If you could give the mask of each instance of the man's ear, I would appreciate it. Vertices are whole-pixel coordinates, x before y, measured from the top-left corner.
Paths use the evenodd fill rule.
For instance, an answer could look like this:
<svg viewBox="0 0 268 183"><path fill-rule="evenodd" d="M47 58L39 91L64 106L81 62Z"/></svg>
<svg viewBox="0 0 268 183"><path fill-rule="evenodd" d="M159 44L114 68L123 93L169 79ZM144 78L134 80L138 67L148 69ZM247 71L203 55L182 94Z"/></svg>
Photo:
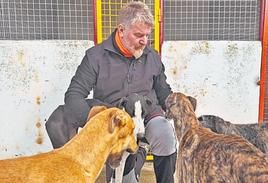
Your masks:
<svg viewBox="0 0 268 183"><path fill-rule="evenodd" d="M125 125L127 123L123 120L121 120L120 115L118 115L116 111L112 111L114 112L111 112L109 116L110 116L110 118L108 130L110 133L113 133L116 127L121 127Z"/></svg>
<svg viewBox="0 0 268 183"><path fill-rule="evenodd" d="M91 118L97 114L107 109L107 107L105 106L93 106L90 110L88 116L87 121L91 119L89 118Z"/></svg>
<svg viewBox="0 0 268 183"><path fill-rule="evenodd" d="M197 100L194 98L190 96L187 96L187 97L190 101L193 107L194 111L196 110Z"/></svg>
<svg viewBox="0 0 268 183"><path fill-rule="evenodd" d="M119 24L117 27L117 30L120 37L124 36L123 35L124 29L125 31L125 26L123 24Z"/></svg>

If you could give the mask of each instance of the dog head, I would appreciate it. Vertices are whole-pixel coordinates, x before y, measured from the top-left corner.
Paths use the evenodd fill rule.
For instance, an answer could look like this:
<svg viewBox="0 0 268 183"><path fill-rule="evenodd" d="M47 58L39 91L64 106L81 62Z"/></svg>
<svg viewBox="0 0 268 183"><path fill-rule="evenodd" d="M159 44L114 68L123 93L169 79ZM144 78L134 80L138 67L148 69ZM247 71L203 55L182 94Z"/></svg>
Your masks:
<svg viewBox="0 0 268 183"><path fill-rule="evenodd" d="M149 97L137 94L138 93L134 93L126 97L121 98L118 104L117 105L118 108L122 109L124 108L128 114L132 117L134 117L140 114L143 119L149 114L153 111L153 105L152 101ZM137 106L137 102L140 102L141 108L141 114L137 113L137 112L135 109L135 103Z"/></svg>
<svg viewBox="0 0 268 183"><path fill-rule="evenodd" d="M177 119L177 118L181 119L184 115L186 113L190 112L194 113L194 112L196 108L196 99L190 96L187 96L183 94L178 92L174 92L169 95L166 100L165 103L167 109L166 112L166 117L171 119Z"/></svg>
<svg viewBox="0 0 268 183"><path fill-rule="evenodd" d="M117 106L121 109L125 109L125 110L133 119L136 127L135 128L135 134L136 134L138 139L139 139L143 138L145 133L144 122L145 117L150 114L154 110L154 106L156 106L157 105L153 105L152 101L149 97L137 94L138 93L134 93L126 97L121 98Z"/></svg>
<svg viewBox="0 0 268 183"><path fill-rule="evenodd" d="M200 123L203 127L211 129L213 132L217 133L221 133L226 134L226 132L230 131L231 127L231 123L226 121L221 118L217 116L211 115L203 115L199 117L198 118L198 119Z"/></svg>
<svg viewBox="0 0 268 183"><path fill-rule="evenodd" d="M174 92L168 96L165 102L166 108L166 118L175 120L174 121L174 126L175 126L178 139L180 139L186 130L192 127L193 126L197 125L197 120L194 112L196 107L196 101L193 97L187 96L183 94L178 92L176 93Z"/></svg>
<svg viewBox="0 0 268 183"><path fill-rule="evenodd" d="M105 106L93 106L90 110L88 116L87 121L91 118L95 116L97 114L107 109L107 107Z"/></svg>
<svg viewBox="0 0 268 183"><path fill-rule="evenodd" d="M134 131L135 126L133 120L128 113L122 110L118 109L111 111L110 115L109 119L110 119L108 130L111 134L116 136L115 141L115 143L114 143L107 161L112 168L115 168L120 165L120 163L123 153L125 150L130 153L135 153L138 149L138 145L137 145L135 136Z"/></svg>

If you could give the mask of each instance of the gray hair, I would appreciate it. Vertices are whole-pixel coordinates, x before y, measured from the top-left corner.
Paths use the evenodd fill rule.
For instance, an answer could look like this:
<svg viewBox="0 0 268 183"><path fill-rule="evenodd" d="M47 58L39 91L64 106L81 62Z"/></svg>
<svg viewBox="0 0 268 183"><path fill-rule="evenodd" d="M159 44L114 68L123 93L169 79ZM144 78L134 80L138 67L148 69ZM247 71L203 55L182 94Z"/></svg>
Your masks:
<svg viewBox="0 0 268 183"><path fill-rule="evenodd" d="M118 25L120 24L127 25L125 26L131 25L137 22L143 22L153 27L154 23L154 19L152 14L148 6L145 4L139 1L133 1L131 2L126 4L120 11L118 17Z"/></svg>

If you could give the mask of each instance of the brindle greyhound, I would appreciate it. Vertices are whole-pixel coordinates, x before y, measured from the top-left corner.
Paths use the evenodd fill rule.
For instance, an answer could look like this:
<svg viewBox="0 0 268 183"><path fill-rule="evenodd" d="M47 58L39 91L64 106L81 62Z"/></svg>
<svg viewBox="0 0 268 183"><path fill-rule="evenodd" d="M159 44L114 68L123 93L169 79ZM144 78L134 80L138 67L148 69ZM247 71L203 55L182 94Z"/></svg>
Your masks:
<svg viewBox="0 0 268 183"><path fill-rule="evenodd" d="M195 182L204 183L211 182L215 183L224 182L236 183L247 182L253 182L264 183L268 181L268 157L253 145L241 137L234 135L229 135L217 134L211 131L210 129L200 126L199 122L194 112L194 108L191 102L192 98L190 98L181 93L172 93L166 100L166 104L167 110L166 115L168 119L173 119L178 140L179 140L179 149L177 163L177 169L178 173L177 177L179 183L190 183Z"/></svg>

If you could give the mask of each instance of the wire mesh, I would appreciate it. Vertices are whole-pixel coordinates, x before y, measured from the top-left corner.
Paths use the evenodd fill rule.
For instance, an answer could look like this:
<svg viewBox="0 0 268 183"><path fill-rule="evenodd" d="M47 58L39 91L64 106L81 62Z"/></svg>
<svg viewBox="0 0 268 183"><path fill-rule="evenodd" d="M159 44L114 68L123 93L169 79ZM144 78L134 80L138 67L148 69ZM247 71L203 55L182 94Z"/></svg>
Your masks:
<svg viewBox="0 0 268 183"><path fill-rule="evenodd" d="M258 40L259 38L260 0L164 0L164 39L167 40Z"/></svg>
<svg viewBox="0 0 268 183"><path fill-rule="evenodd" d="M102 0L102 36L103 40L108 38L110 35L115 29L117 25L117 17L120 10L125 4L132 1L133 0ZM150 8L153 15L154 15L154 0L140 0L143 2ZM154 30L153 28L152 32L149 37L149 42L152 47L154 43L153 38L154 40Z"/></svg>
<svg viewBox="0 0 268 183"><path fill-rule="evenodd" d="M7 0L0 0L0 39L9 40L28 40L51 39L61 39L68 40L72 39L77 40L93 40L94 33L93 28L93 9L91 0Z"/></svg>
<svg viewBox="0 0 268 183"><path fill-rule="evenodd" d="M164 30L165 40L259 40L260 0L164 0ZM93 40L94 33L93 28L93 13L92 0L0 0L0 39L19 40L46 39L76 39ZM118 12L124 4L132 0L107 0L102 2L103 38L107 38L116 26L116 19ZM154 8L154 0L143 0L153 11ZM153 44L154 30L150 38L151 44Z"/></svg>

